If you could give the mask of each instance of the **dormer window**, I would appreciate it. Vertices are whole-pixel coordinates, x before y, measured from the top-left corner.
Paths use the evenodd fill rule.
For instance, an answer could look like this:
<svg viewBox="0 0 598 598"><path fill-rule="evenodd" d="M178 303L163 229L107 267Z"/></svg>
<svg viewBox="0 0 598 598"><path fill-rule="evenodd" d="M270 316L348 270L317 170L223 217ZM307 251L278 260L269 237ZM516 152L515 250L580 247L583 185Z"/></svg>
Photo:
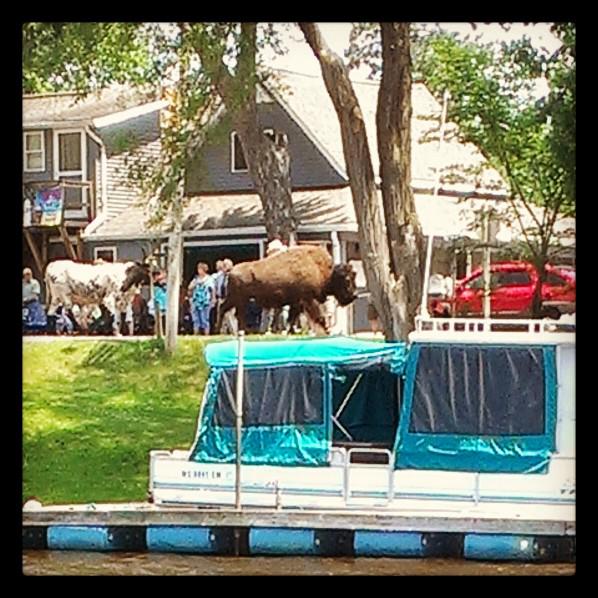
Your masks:
<svg viewBox="0 0 598 598"><path fill-rule="evenodd" d="M34 132L24 132L23 146L24 148L24 172L43 172L45 169L45 152L44 135L43 131L36 131Z"/></svg>
<svg viewBox="0 0 598 598"><path fill-rule="evenodd" d="M236 132L231 132L231 172L236 173L248 172L248 168L240 139Z"/></svg>

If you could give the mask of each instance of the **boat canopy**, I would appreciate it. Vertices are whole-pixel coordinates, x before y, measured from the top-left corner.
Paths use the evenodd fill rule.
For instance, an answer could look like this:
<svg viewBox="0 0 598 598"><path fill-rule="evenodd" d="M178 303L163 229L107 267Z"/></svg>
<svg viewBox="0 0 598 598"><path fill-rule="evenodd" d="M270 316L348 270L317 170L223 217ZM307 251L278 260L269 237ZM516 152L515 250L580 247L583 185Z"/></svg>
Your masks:
<svg viewBox="0 0 598 598"><path fill-rule="evenodd" d="M344 337L282 341L249 341L244 344L244 358L242 462L248 464L289 465L327 465L329 458L330 448L341 427L348 437L368 441L381 439L392 447L398 419L397 393L398 377L406 361L406 344L362 341ZM208 463L231 463L235 461L235 399L238 343L234 341L210 344L206 349L206 358L210 367L195 444L191 452L191 460Z"/></svg>
<svg viewBox="0 0 598 598"><path fill-rule="evenodd" d="M482 472L545 473L555 442L557 392L556 351L553 345L438 342L394 343L364 341L343 337L280 341L247 341L244 345L242 463L255 465L328 466L332 444L347 442L382 445L394 451L394 468ZM235 399L237 364L237 341L209 344L205 355L210 368L195 442L189 459L205 463L233 463L236 457L235 424Z"/></svg>
<svg viewBox="0 0 598 598"><path fill-rule="evenodd" d="M389 363L395 373L402 371L406 355L405 342L394 343L367 341L338 336L337 337L317 338L287 341L252 341L244 343L244 367L260 367L290 364L300 365L305 364L332 365L360 360L369 361L379 359ZM228 341L207 345L205 353L206 361L210 367L228 368L237 366L238 341Z"/></svg>
<svg viewBox="0 0 598 598"><path fill-rule="evenodd" d="M404 401L394 451L396 468L502 473L545 473L551 454L555 449L557 398L556 353L555 346L537 345L498 345L462 343L416 343L411 347L405 371Z"/></svg>

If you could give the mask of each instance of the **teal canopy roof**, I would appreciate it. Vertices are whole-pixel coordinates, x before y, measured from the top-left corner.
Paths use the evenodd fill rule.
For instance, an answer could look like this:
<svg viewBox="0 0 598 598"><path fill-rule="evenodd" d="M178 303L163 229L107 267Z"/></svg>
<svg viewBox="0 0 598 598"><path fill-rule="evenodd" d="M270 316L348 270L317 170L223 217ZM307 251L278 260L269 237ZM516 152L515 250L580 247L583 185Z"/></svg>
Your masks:
<svg viewBox="0 0 598 598"><path fill-rule="evenodd" d="M359 340L347 337L327 337L310 339L275 341L257 341L245 340L244 345L244 365L249 366L256 366L294 364L342 364L357 360L376 360L383 359L391 363L392 369L396 371L401 370L406 357L406 342L391 343ZM205 351L206 360L211 367L235 367L237 363L237 352L238 342L235 340L209 344Z"/></svg>

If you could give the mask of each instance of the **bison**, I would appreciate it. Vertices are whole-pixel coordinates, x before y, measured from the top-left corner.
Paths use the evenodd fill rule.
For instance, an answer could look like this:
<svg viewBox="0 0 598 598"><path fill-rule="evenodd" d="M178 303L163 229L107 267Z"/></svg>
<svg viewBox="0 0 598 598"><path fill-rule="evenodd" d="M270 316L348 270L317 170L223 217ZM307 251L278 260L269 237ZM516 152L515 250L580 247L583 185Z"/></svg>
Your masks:
<svg viewBox="0 0 598 598"><path fill-rule="evenodd" d="M134 296L136 286L149 283L149 265L135 262L100 263L96 264L80 263L69 260L57 260L47 265L45 277L48 307L48 315L53 315L60 304L69 309L76 304L81 308L80 313L76 318L79 325L85 330L87 329L87 315L97 306L104 305L113 317L113 328L116 335L120 335L120 315L124 312Z"/></svg>
<svg viewBox="0 0 598 598"><path fill-rule="evenodd" d="M297 246L256 261L240 263L234 266L228 275L227 294L221 306L216 330L220 330L224 314L232 308L236 309L240 330L245 330L245 307L252 297L261 308L280 308L286 305L292 306L293 318L301 310L305 310L312 320L323 329L327 329L326 322L321 313L320 304L324 303L329 295L334 296L342 307L348 305L356 299L356 273L350 265L344 264L334 266L331 256L325 248L317 246Z"/></svg>

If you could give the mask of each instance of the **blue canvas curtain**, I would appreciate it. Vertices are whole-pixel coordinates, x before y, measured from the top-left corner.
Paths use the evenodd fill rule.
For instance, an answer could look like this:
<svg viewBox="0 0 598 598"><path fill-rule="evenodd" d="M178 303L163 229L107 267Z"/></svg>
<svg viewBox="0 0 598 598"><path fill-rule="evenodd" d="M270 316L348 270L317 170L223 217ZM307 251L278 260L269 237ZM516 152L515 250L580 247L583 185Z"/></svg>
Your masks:
<svg viewBox="0 0 598 598"><path fill-rule="evenodd" d="M554 347L524 346L452 345L439 344L417 344L411 349L405 373L404 400L395 448L396 468L405 468L481 472L531 473L545 471L551 454L555 449L556 407L556 364Z"/></svg>
<svg viewBox="0 0 598 598"><path fill-rule="evenodd" d="M249 368L244 372L243 397L242 464L294 465L321 465L326 463L330 442L328 420L329 388L325 368L320 366L289 367ZM210 375L198 438L191 454L191 460L206 463L233 463L236 459L235 398L237 371L231 368L215 368Z"/></svg>

